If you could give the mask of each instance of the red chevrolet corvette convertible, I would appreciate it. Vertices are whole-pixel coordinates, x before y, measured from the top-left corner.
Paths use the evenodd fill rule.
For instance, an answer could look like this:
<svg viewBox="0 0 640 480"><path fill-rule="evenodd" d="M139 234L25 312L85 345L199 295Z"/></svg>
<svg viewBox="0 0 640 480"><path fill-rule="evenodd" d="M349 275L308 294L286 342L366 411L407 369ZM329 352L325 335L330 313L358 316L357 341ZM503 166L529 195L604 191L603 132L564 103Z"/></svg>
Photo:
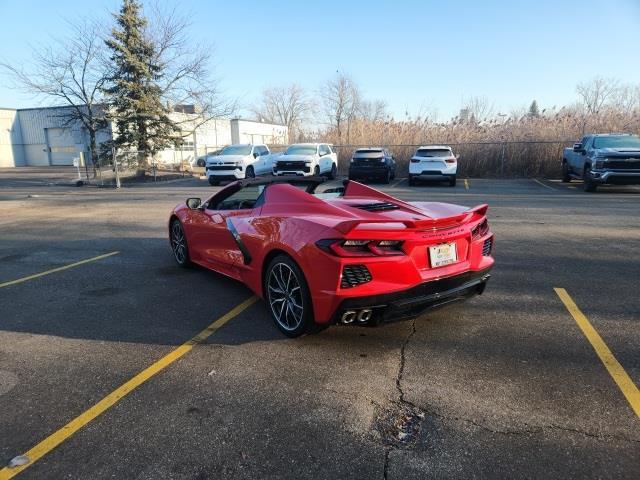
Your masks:
<svg viewBox="0 0 640 480"><path fill-rule="evenodd" d="M470 208L450 204L429 202L405 202L354 181L333 188L320 177L277 177L243 180L231 183L204 202L193 197L174 209L169 220L169 236L175 259L181 267L194 263L241 281L265 300L277 327L286 335L293 337L312 332L336 323L370 325L416 316L425 310L482 293L489 278L489 272L494 262L492 257L493 237L486 219L487 205Z"/></svg>

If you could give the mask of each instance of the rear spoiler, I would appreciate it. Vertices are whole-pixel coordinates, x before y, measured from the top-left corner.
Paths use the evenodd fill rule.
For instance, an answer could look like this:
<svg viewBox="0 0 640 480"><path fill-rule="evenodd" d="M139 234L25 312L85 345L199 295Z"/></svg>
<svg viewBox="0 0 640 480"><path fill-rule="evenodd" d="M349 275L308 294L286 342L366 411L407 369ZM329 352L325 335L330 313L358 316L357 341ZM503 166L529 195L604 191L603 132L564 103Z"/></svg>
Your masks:
<svg viewBox="0 0 640 480"><path fill-rule="evenodd" d="M380 225L379 230L392 230L396 229L391 225L403 225L403 228L416 230L425 229L429 229L438 230L451 228L469 221L475 216L481 217L485 216L488 209L488 204L481 204L457 215L433 219L413 220L395 220L383 221L375 219L357 219L344 221L336 224L333 228L343 234L347 234L361 225Z"/></svg>

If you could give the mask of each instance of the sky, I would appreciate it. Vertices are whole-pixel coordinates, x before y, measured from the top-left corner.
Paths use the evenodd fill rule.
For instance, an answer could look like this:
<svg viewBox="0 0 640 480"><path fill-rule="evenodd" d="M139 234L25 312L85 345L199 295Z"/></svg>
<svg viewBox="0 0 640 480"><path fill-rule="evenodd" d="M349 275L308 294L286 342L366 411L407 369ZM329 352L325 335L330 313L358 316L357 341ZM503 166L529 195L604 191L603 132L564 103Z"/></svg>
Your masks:
<svg viewBox="0 0 640 480"><path fill-rule="evenodd" d="M423 1L330 0L316 1L174 0L192 18L191 35L194 41L214 44L215 73L226 96L239 99L246 108L257 101L263 88L296 82L312 93L338 71L351 75L368 99L381 99L387 102L391 114L397 118L429 112L443 121L455 115L471 96L486 97L497 112L509 113L514 108L527 107L534 98L542 109L569 104L576 100L575 85L596 76L615 77L626 83L640 83L640 0L527 1L459 0ZM119 0L0 0L0 59L20 65L29 61L32 46L66 35L69 22L85 17L106 17L120 6ZM44 102L9 87L6 78L0 78L0 107L18 108L40 106Z"/></svg>

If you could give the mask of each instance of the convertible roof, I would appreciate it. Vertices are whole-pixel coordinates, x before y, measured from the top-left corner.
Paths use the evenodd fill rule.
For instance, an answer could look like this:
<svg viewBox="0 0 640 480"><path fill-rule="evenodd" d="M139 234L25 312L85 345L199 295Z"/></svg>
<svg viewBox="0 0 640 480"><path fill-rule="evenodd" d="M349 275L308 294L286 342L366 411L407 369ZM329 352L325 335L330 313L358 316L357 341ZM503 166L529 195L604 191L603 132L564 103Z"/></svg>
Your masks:
<svg viewBox="0 0 640 480"><path fill-rule="evenodd" d="M242 187L253 185L267 185L279 183L296 184L313 184L318 185L327 181L327 177L319 176L274 176L270 177L261 177L239 180L238 184Z"/></svg>

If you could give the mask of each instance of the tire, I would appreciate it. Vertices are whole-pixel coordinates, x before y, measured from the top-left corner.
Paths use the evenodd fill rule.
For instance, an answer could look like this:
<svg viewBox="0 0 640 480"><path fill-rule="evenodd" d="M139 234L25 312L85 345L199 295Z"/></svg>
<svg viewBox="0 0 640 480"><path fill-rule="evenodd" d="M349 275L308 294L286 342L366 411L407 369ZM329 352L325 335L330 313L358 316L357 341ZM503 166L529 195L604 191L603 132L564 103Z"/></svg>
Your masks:
<svg viewBox="0 0 640 480"><path fill-rule="evenodd" d="M408 180L408 181L409 186L414 186L416 185L416 181L413 176L409 175Z"/></svg>
<svg viewBox="0 0 640 480"><path fill-rule="evenodd" d="M214 179L212 176L209 176L208 179L209 184L212 186L217 186L219 183L219 181Z"/></svg>
<svg viewBox="0 0 640 480"><path fill-rule="evenodd" d="M563 183L569 183L571 180L571 176L569 172L569 168L567 163L563 161L562 166L562 179L561 179Z"/></svg>
<svg viewBox="0 0 640 480"><path fill-rule="evenodd" d="M287 255L277 255L269 264L266 270L264 281L264 297L276 327L285 335L292 338L319 331L321 327L316 324L314 320L312 302L308 286L302 271L296 263Z"/></svg>
<svg viewBox="0 0 640 480"><path fill-rule="evenodd" d="M180 220L174 219L171 223L169 232L172 251L174 255L174 259L179 266L185 268L191 265L186 236Z"/></svg>
<svg viewBox="0 0 640 480"><path fill-rule="evenodd" d="M330 180L334 180L336 178L337 174L337 167L335 163L332 163L331 171L330 172L328 176L328 177Z"/></svg>
<svg viewBox="0 0 640 480"><path fill-rule="evenodd" d="M390 170L387 170L385 175L383 178L383 183L385 184L389 184L391 180L391 175Z"/></svg>
<svg viewBox="0 0 640 480"><path fill-rule="evenodd" d="M456 186L456 176L454 175L450 177L449 178L449 186L454 187Z"/></svg>
<svg viewBox="0 0 640 480"><path fill-rule="evenodd" d="M253 166L248 166L245 173L245 178L247 179L251 178L255 178L255 174Z"/></svg>
<svg viewBox="0 0 640 480"><path fill-rule="evenodd" d="M315 176L319 176L320 174L320 169L318 165L316 165L314 169L313 175Z"/></svg>
<svg viewBox="0 0 640 480"><path fill-rule="evenodd" d="M597 184L591 179L590 170L590 166L586 166L584 171L583 174L583 190L586 192L593 193L591 192L596 192L597 188Z"/></svg>

